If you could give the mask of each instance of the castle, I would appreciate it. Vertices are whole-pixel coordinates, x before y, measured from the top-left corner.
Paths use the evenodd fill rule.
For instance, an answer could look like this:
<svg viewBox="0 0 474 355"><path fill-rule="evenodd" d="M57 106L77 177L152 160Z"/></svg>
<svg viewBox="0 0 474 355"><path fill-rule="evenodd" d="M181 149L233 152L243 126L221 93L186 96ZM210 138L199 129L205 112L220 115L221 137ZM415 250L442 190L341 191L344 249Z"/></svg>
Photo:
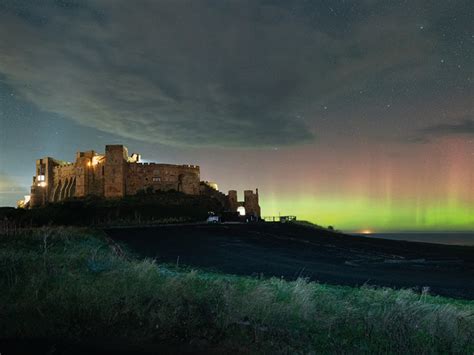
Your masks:
<svg viewBox="0 0 474 355"><path fill-rule="evenodd" d="M191 195L210 194L219 198L227 211L257 217L261 215L259 203L258 188L255 193L251 190L244 191L244 201L237 201L237 191L231 189L227 196L217 191L217 184L200 181L200 167L195 165L180 165L149 163L141 163L139 154L133 154L129 156L127 148L122 145L106 145L104 154L99 154L94 151L77 152L75 162L71 163L62 161L49 157L36 160L36 174L33 178L30 195L18 203L18 207L33 208L38 207L72 198L82 198L88 196L99 196L107 199L114 198L121 198L141 192L176 191Z"/></svg>

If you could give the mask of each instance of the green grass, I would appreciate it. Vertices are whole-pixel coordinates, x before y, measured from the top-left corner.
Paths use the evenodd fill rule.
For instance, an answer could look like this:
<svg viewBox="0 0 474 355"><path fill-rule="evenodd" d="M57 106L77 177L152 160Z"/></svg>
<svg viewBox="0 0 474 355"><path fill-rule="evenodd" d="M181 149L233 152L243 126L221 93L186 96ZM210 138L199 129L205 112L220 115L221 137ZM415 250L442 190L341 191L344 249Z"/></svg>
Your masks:
<svg viewBox="0 0 474 355"><path fill-rule="evenodd" d="M138 260L124 254L100 232L83 229L46 228L15 236L0 236L0 338L59 338L74 341L101 340L127 342L134 344L189 344L194 348L219 352L290 353L459 353L472 354L474 350L474 302L431 296L426 293L420 295L408 290L363 287L359 288L328 286L301 279L291 282L275 278L260 279L204 272L156 264L153 260Z"/></svg>

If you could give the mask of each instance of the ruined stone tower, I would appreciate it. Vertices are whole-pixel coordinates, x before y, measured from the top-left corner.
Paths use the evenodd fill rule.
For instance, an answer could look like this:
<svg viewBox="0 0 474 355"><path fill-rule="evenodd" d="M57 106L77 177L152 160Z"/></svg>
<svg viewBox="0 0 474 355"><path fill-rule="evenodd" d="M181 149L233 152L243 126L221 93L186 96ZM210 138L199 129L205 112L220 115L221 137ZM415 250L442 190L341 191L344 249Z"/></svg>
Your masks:
<svg viewBox="0 0 474 355"><path fill-rule="evenodd" d="M261 215L261 209L259 205L259 201L258 188L255 193L251 190L244 190L244 201L238 201L237 190L229 190L227 197L227 201L229 208L230 212L237 212L242 206L245 210L245 214L249 216L260 217Z"/></svg>
<svg viewBox="0 0 474 355"><path fill-rule="evenodd" d="M245 190L244 193L244 206L247 214L256 216L260 217L261 213L260 207L259 204L259 197L258 190L257 188L255 193L251 190Z"/></svg>
<svg viewBox="0 0 474 355"><path fill-rule="evenodd" d="M230 190L228 193L228 202L230 211L234 212L237 211L238 207L240 206L238 201L237 192L236 190Z"/></svg>

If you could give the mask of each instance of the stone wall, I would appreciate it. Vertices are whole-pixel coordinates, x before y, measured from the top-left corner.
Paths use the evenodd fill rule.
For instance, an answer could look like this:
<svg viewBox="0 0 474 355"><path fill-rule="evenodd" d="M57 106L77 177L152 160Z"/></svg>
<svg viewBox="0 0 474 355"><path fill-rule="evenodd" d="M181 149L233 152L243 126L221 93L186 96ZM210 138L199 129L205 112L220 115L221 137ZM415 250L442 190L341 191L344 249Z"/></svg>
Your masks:
<svg viewBox="0 0 474 355"><path fill-rule="evenodd" d="M261 209L259 205L259 194L257 188L255 193L251 190L244 190L244 201L238 201L237 191L233 190L229 191L227 196L229 211L233 212L237 212L239 207L245 207L245 214L254 216L259 217L261 216Z"/></svg>
<svg viewBox="0 0 474 355"><path fill-rule="evenodd" d="M230 190L228 193L228 197L229 207L230 211L235 212L236 212L239 205L237 194L237 191L235 190Z"/></svg>
<svg viewBox="0 0 474 355"><path fill-rule="evenodd" d="M246 214L260 217L261 216L261 212L259 204L259 197L258 190L257 188L255 194L252 190L248 190L244 191L244 205L246 212Z"/></svg>
<svg viewBox="0 0 474 355"><path fill-rule="evenodd" d="M133 195L143 191L157 192L155 191L168 191L173 190L182 192L187 194L196 195L200 194L200 170L198 166L190 165L177 165L149 163L128 163L126 179L126 195Z"/></svg>
<svg viewBox="0 0 474 355"><path fill-rule="evenodd" d="M34 207L35 206L40 206L48 202L52 193L54 185L54 168L60 163L54 159L50 157L44 157L36 160L36 174L33 179L33 183L31 189L31 196L30 205Z"/></svg>
<svg viewBox="0 0 474 355"><path fill-rule="evenodd" d="M49 202L57 202L65 199L66 198L74 197L76 193L76 168L74 164L70 164L66 165L59 165L53 168L53 184L49 198Z"/></svg>
<svg viewBox="0 0 474 355"><path fill-rule="evenodd" d="M107 145L105 154L104 177L104 196L107 198L119 198L125 196L126 187L125 175L126 177L126 167L128 156L127 148L121 145Z"/></svg>
<svg viewBox="0 0 474 355"><path fill-rule="evenodd" d="M66 163L48 157L36 160L36 175L33 179L33 184L31 190L31 207L43 205L48 202L56 202L73 197L83 197L91 195L102 196L108 198L118 198L139 193L141 191L168 191L173 190L197 196L200 192L200 170L198 166L191 165L151 164L139 163L139 155L135 154L129 158L127 148L121 145L107 145L105 155L98 154L94 151L78 152L74 163Z"/></svg>
<svg viewBox="0 0 474 355"><path fill-rule="evenodd" d="M76 162L74 162L76 178L76 192L75 197L84 197L89 195L104 196L104 168L105 156L98 154L94 151L87 151L85 152L78 152L76 156Z"/></svg>
<svg viewBox="0 0 474 355"><path fill-rule="evenodd" d="M84 197L92 195L108 198L118 198L143 192L176 191L191 195L203 194L219 201L225 209L236 213L238 206L244 206L247 215L260 216L260 211L258 191L248 190L244 192L244 201L238 202L237 191L231 190L228 195L223 194L217 190L217 183L200 182L200 167L193 165L180 165L149 163L139 163L139 154L134 154L129 158L127 148L121 145L106 145L105 155L98 154L94 151L78 152L74 163L68 163L48 157L36 160L36 172L31 189L30 207L41 206L48 202L57 202L74 197Z"/></svg>

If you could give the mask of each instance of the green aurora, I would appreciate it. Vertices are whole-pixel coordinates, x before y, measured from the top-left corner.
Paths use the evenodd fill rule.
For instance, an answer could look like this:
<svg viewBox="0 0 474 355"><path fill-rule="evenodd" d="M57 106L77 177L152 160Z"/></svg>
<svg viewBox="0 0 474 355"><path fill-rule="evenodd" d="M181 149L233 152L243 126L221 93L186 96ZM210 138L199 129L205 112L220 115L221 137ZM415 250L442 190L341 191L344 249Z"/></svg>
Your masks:
<svg viewBox="0 0 474 355"><path fill-rule="evenodd" d="M474 206L455 202L443 203L434 201L421 205L408 200L404 201L380 201L363 197L350 198L332 197L326 197L318 198L311 196L284 199L268 197L261 205L265 215L284 215L288 214L295 215L301 220L306 220L324 226L331 225L340 230L356 232L371 231L371 232L406 231L474 231ZM277 206L285 206L279 210Z"/></svg>

